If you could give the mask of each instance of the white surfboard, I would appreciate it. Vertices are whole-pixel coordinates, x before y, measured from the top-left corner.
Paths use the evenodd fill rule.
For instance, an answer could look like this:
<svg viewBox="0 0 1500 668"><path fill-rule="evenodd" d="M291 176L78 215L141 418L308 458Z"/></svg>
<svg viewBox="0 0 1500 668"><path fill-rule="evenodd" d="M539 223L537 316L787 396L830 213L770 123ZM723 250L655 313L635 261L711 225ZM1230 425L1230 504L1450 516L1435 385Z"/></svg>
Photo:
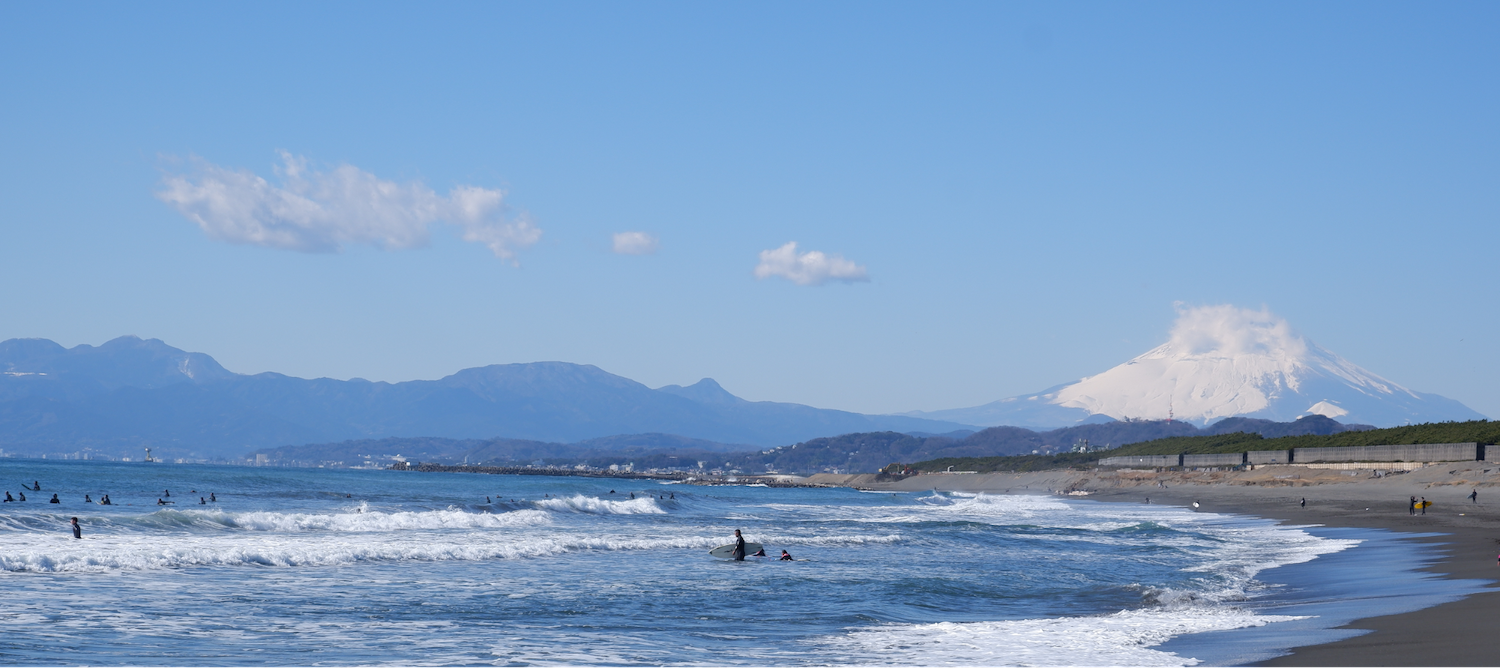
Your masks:
<svg viewBox="0 0 1500 668"><path fill-rule="evenodd" d="M714 557L724 559L732 559L735 547L734 543L717 547L709 551L709 554ZM763 544L746 541L745 546L745 554L748 556L763 549Z"/></svg>

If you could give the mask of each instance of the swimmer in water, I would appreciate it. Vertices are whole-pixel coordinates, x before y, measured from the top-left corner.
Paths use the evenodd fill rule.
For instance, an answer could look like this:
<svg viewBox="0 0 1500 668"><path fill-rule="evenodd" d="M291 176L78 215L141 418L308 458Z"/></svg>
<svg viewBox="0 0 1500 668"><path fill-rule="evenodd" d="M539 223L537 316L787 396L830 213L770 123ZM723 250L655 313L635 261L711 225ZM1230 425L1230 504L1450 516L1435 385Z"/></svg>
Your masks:
<svg viewBox="0 0 1500 668"><path fill-rule="evenodd" d="M490 497L488 496L486 496L486 502L487 504L491 504L493 503Z"/></svg>
<svg viewBox="0 0 1500 668"><path fill-rule="evenodd" d="M169 490L164 490L164 496L170 498L171 495Z"/></svg>
<svg viewBox="0 0 1500 668"><path fill-rule="evenodd" d="M158 505L167 505L169 502L164 501L162 498L159 498L157 502Z"/></svg>
<svg viewBox="0 0 1500 668"><path fill-rule="evenodd" d="M782 550L779 560L783 561L787 561L794 560L792 556L788 552L787 550Z"/></svg>
<svg viewBox="0 0 1500 668"><path fill-rule="evenodd" d="M60 500L55 492L49 502L55 504L60 504Z"/></svg>
<svg viewBox="0 0 1500 668"><path fill-rule="evenodd" d="M206 505L206 503L207 503L205 498L200 496L200 505Z"/></svg>
<svg viewBox="0 0 1500 668"><path fill-rule="evenodd" d="M210 503L211 502L215 502L217 501L216 497L212 492L209 496Z"/></svg>
<svg viewBox="0 0 1500 668"><path fill-rule="evenodd" d="M5 493L5 497L4 502L14 502L15 500L9 492L8 491Z"/></svg>
<svg viewBox="0 0 1500 668"><path fill-rule="evenodd" d="M85 494L85 503L93 503L93 502L89 494Z"/></svg>
<svg viewBox="0 0 1500 668"><path fill-rule="evenodd" d="M78 517L71 517L71 528L73 535L74 539L81 539L81 528L78 522Z"/></svg>

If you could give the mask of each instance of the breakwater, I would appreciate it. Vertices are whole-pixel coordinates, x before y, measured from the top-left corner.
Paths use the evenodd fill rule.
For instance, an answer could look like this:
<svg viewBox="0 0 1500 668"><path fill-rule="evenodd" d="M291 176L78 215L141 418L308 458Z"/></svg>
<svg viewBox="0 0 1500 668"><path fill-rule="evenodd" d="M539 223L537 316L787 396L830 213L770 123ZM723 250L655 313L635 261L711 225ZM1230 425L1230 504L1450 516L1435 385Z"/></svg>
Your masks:
<svg viewBox="0 0 1500 668"><path fill-rule="evenodd" d="M1157 468L1238 466L1248 464L1276 464L1342 462L1437 462L1482 461L1486 459L1486 446L1478 443L1448 443L1444 444L1426 444L1299 448L1283 450L1262 450L1233 453L1121 456L1102 458L1098 465L1106 467L1152 467Z"/></svg>

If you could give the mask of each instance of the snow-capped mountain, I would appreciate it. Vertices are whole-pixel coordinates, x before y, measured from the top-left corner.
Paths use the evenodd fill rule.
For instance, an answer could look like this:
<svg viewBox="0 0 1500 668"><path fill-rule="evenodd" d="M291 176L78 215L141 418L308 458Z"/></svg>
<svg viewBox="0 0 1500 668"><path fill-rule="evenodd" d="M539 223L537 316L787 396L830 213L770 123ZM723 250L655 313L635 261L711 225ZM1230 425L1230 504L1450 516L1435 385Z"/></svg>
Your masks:
<svg viewBox="0 0 1500 668"><path fill-rule="evenodd" d="M1265 310L1256 311L1225 305L1182 310L1167 343L1100 374L1035 394L1005 399L982 406L909 415L985 426L1000 425L1053 428L1106 419L1176 419L1204 424L1227 417L1238 416L1287 421L1315 413L1344 422L1385 426L1451 420L1485 419L1459 402L1436 395L1416 392L1366 370L1296 334L1286 321Z"/></svg>

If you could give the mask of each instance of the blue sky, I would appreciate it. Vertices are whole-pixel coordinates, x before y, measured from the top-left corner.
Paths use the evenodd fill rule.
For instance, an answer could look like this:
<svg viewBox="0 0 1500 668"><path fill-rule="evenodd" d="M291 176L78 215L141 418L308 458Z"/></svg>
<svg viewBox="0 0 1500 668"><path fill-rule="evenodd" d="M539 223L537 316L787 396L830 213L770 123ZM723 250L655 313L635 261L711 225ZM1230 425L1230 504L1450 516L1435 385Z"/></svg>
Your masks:
<svg viewBox="0 0 1500 668"><path fill-rule="evenodd" d="M712 377L743 397L872 412L957 408L1033 391L1103 371L1165 341L1178 303L1267 307L1317 343L1390 380L1500 416L1500 293L1494 261L1500 200L1500 6L1493 3L410 3L3 4L0 16L0 338L47 337L69 346L132 334L211 354L232 371L397 381L439 377L468 366L548 360L588 363L653 386Z"/></svg>

